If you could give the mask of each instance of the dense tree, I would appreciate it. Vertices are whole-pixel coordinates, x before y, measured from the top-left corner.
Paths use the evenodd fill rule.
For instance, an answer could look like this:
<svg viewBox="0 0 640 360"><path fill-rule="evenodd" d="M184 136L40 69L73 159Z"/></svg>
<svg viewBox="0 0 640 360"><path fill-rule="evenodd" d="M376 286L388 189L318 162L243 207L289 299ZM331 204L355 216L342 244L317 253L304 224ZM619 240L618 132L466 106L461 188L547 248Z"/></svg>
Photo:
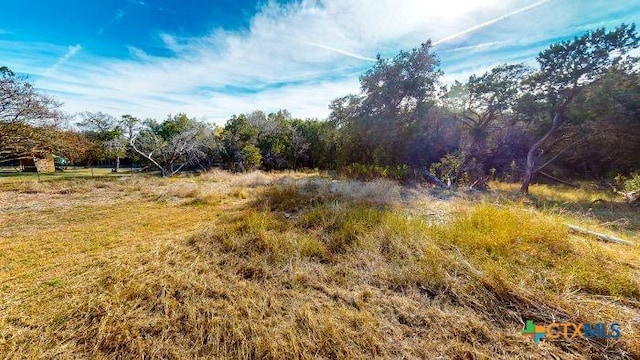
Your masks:
<svg viewBox="0 0 640 360"><path fill-rule="evenodd" d="M632 63L613 67L601 78L589 84L572 102L567 115L567 125L562 130L564 136L581 139L581 145L570 148L557 160L561 168L568 169L577 176L594 178L613 177L620 173L628 174L640 168L640 75L636 60L636 66Z"/></svg>
<svg viewBox="0 0 640 360"><path fill-rule="evenodd" d="M622 61L629 50L637 47L640 41L633 25L629 26L624 24L613 31L607 32L604 28L589 32L575 39L554 44L540 53L537 59L540 69L530 77L531 93L523 98L523 102L529 104L522 107L531 116L531 120L539 120L549 128L531 146L527 154L524 177L519 191L526 194L533 176L557 156L557 153L541 164L539 151L568 120L567 114L574 99L591 83L601 78L614 66ZM572 140L565 148L571 147L577 140Z"/></svg>
<svg viewBox="0 0 640 360"><path fill-rule="evenodd" d="M304 139L307 146L303 156L299 160L303 167L312 168L316 168L331 169L336 167L336 149L338 132L336 128L336 124L332 121L325 121L314 119L308 119L304 121L294 121L294 127Z"/></svg>
<svg viewBox="0 0 640 360"><path fill-rule="evenodd" d="M127 147L127 142L121 122L111 115L99 112L84 112L79 114L78 113L79 121L76 125L82 129L85 136L92 144L91 150L89 153L89 164L94 160L115 159L113 172L118 172L120 167L120 158L126 155Z"/></svg>
<svg viewBox="0 0 640 360"><path fill-rule="evenodd" d="M63 157L67 162L67 164L74 164L85 161L90 155L93 144L81 133L71 130L60 130L55 132L53 138L54 146L56 149L56 155Z"/></svg>
<svg viewBox="0 0 640 360"><path fill-rule="evenodd" d="M466 84L456 83L447 95L447 99L452 100L456 98L455 105L450 107L457 116L456 117L468 131L470 138L469 153L478 156L486 147L485 141L490 135L492 127L500 126L499 122L509 120L504 118L515 102L520 89L520 81L527 72L527 68L521 65L509 65L505 64L494 68L480 76L472 75Z"/></svg>
<svg viewBox="0 0 640 360"><path fill-rule="evenodd" d="M384 59L378 55L376 64L360 78L361 94L347 96L334 100L330 106L331 111L330 120L334 122L339 129L340 134L338 144L339 159L342 164L355 163L385 165L393 165L403 163L411 163L418 166L423 165L420 158L416 159L410 151L410 145L416 141L415 137L422 132L424 122L434 105L439 88L438 81L441 73L437 68L439 62L436 56L431 53L431 44L428 42L410 51L402 51L392 59Z"/></svg>
<svg viewBox="0 0 640 360"><path fill-rule="evenodd" d="M337 164L342 166L352 163L369 164L373 163L374 159L373 153L376 146L375 136L372 135L372 130L362 118L361 112L362 96L350 95L333 100L329 107L331 111L329 121L334 124L338 130L337 142Z"/></svg>
<svg viewBox="0 0 640 360"><path fill-rule="evenodd" d="M360 121L364 122L369 130L366 134L374 139L373 159L375 163L383 165L391 165L405 162L406 146L418 128L421 120L425 118L429 110L434 104L439 87L438 82L441 73L437 68L439 61L431 51L431 44L429 41L410 51L401 51L397 56L390 60L378 56L376 64L361 77L360 81L363 97L359 115Z"/></svg>
<svg viewBox="0 0 640 360"><path fill-rule="evenodd" d="M291 114L285 110L280 111L268 114L264 119L263 124L257 124L256 144L260 151L262 165L266 170L277 169L285 169L291 165L291 159L290 155L291 149L291 145L289 137L292 131L292 127L291 123L292 119Z"/></svg>
<svg viewBox="0 0 640 360"><path fill-rule="evenodd" d="M242 114L238 116L235 115L227 121L222 131L221 136L222 145L221 152L221 159L229 169L242 171L247 167L256 166L257 155L260 155L259 148L257 154L255 152L259 130L250 123L246 115Z"/></svg>
<svg viewBox="0 0 640 360"><path fill-rule="evenodd" d="M509 65L505 64L496 67L480 76L472 75L466 84L456 82L447 93L444 99L449 110L453 113L464 129L466 134L461 145L461 159L460 170L472 173L475 180L483 180L489 167L495 169L504 166L518 156L518 144L510 144L509 139L514 137L518 132L523 133L522 129L515 124L511 111L521 91L521 81L529 70L521 64ZM521 135L518 140L524 140Z"/></svg>
<svg viewBox="0 0 640 360"><path fill-rule="evenodd" d="M203 156L203 146L213 130L209 125L191 118L184 114L179 114L174 116L169 116L162 124L152 119L145 120L141 130L132 136L129 142L131 146L138 154L158 168L163 177L169 177L175 174L188 165L197 164L199 159Z"/></svg>
<svg viewBox="0 0 640 360"><path fill-rule="evenodd" d="M360 93L338 98L329 105L330 115L327 120L305 120L294 118L286 109L270 113L259 111L234 116L222 127L216 128L181 114L169 117L161 122L124 115L118 120L103 113L80 113L82 133L61 131L55 125L61 117L55 101L36 92L29 83L5 68L0 68L0 158L12 154L27 156L56 152L71 156L71 152L94 159L116 159L116 171L119 157L138 158L157 167L163 176L170 176L183 169L207 169L220 162L230 169L242 171L259 167L266 170L309 168L335 169L360 172L397 177L419 173L442 186L446 186L429 169L452 183L485 184L489 175L523 181L521 191L526 193L534 175L611 177L619 173L627 175L637 170L640 159L640 68L638 60L629 56L629 50L637 48L640 41L633 26L623 25L612 31L601 29L553 45L539 54L537 69L505 64L446 88L440 85L439 59L432 53L431 42L388 59L378 56L375 64L360 77Z"/></svg>

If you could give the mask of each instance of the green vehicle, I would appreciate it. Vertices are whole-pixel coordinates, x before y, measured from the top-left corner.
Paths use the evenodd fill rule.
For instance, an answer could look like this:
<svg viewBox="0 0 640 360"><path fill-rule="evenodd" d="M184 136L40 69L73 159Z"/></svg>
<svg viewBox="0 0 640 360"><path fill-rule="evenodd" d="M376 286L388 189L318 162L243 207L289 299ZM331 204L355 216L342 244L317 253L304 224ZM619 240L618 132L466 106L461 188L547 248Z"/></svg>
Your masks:
<svg viewBox="0 0 640 360"><path fill-rule="evenodd" d="M64 171L68 166L68 160L65 158L60 156L54 155L54 160L55 170L58 171Z"/></svg>

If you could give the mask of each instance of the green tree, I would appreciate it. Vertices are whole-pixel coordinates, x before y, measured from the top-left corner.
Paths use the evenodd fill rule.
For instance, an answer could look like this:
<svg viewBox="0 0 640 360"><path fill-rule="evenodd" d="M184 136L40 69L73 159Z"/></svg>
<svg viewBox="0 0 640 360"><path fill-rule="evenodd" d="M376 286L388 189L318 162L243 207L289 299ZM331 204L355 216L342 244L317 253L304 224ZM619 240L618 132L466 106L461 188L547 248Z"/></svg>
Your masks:
<svg viewBox="0 0 640 360"><path fill-rule="evenodd" d="M335 124L339 134L338 145L338 162L342 165L354 163L394 166L405 164L421 168L421 173L440 186L446 186L424 167L429 164L425 160L433 156L430 146L435 143L431 129L432 122L440 122L434 118L438 93L442 90L439 81L442 72L438 69L439 61L431 51L431 44L429 40L418 48L408 51L402 51L392 59L384 59L378 56L376 64L360 78L361 95L350 95L334 100L330 106L331 111L330 120ZM439 124L435 124L434 128L444 128Z"/></svg>
<svg viewBox="0 0 640 360"><path fill-rule="evenodd" d="M264 119L262 124L253 123L258 130L257 138L257 145L260 150L262 158L262 165L266 170L275 169L283 169L291 166L291 142L290 135L292 131L292 118L290 113L284 109L276 112L268 114Z"/></svg>
<svg viewBox="0 0 640 360"><path fill-rule="evenodd" d="M418 48L408 51L402 51L391 60L378 56L376 64L361 77L360 81L363 97L359 114L359 118L369 130L362 135L370 137L375 146L373 150L373 162L382 165L395 165L403 162L406 146L419 127L420 120L427 116L429 109L434 105L437 94L440 88L438 81L442 73L438 68L439 60L431 51L431 42L427 41Z"/></svg>
<svg viewBox="0 0 640 360"><path fill-rule="evenodd" d="M174 116L168 116L161 124L152 119L145 120L142 124L142 128L130 139L130 146L142 157L157 167L163 177L171 177L188 165L197 164L203 155L203 145L213 131L209 125L191 118L182 113Z"/></svg>
<svg viewBox="0 0 640 360"><path fill-rule="evenodd" d="M554 44L539 54L537 58L539 70L530 77L530 95L523 97L524 105L520 107L525 110L532 121L544 122L549 127L531 146L527 154L524 176L520 190L521 193L527 193L533 176L553 160L555 156L541 165L539 150L558 130L567 121L569 108L576 97L591 83L598 80L608 72L611 67L623 61L629 50L637 48L640 41L633 25L622 25L609 33L604 28L589 32L575 39Z"/></svg>
<svg viewBox="0 0 640 360"><path fill-rule="evenodd" d="M369 164L374 163L374 150L376 146L376 141L371 128L364 119L361 113L361 109L363 97L354 95L349 95L333 100L329 106L330 110L329 122L334 123L338 135L336 140L337 152L337 163L341 166L347 165L352 163Z"/></svg>
<svg viewBox="0 0 640 360"><path fill-rule="evenodd" d="M461 145L462 153L460 154L463 161L459 167L461 172L468 172L473 181L485 180L487 166L496 167L494 159L488 159L497 154L492 154L492 147L501 140L502 130L512 124L513 118L511 111L521 92L521 83L528 70L525 66L519 64L513 65L504 64L496 67L480 76L471 75L466 85L456 81L444 97L445 104L466 131L465 141ZM502 159L508 162L514 159Z"/></svg>
<svg viewBox="0 0 640 360"><path fill-rule="evenodd" d="M113 171L117 173L120 168L120 158L126 155L127 145L127 139L124 135L124 132L120 122L114 116L100 112L84 112L77 115L81 118L77 124L83 131L85 136L92 144L90 154L91 160L96 159L100 160L109 159L115 159Z"/></svg>
<svg viewBox="0 0 640 360"><path fill-rule="evenodd" d="M248 144L243 147L241 151L242 161L241 163L244 170L252 170L259 166L261 162L262 158L260 151L257 147L251 144Z"/></svg>
<svg viewBox="0 0 640 360"><path fill-rule="evenodd" d="M455 83L445 97L451 111L455 114L457 119L468 131L471 139L469 147L472 155L483 151L486 147L485 141L490 134L491 129L514 105L521 88L521 81L528 71L526 67L518 64L514 65L505 64L494 68L480 76L472 75L466 84Z"/></svg>
<svg viewBox="0 0 640 360"><path fill-rule="evenodd" d="M638 169L640 162L640 69L637 58L631 63L618 65L613 67L599 79L586 86L571 104L567 116L567 125L561 130L563 137L582 139L581 145L570 148L557 161L566 168L570 168L579 176L596 178L613 177L619 174L628 174ZM560 143L551 149L556 153L561 149Z"/></svg>
<svg viewBox="0 0 640 360"><path fill-rule="evenodd" d="M251 148L246 152L243 151L248 145L257 148L259 130L251 124L245 114L241 114L238 116L234 115L226 123L222 130L221 137L221 157L227 167L233 170L243 170L250 166L249 162L255 160L254 156L249 160L245 157L248 155L253 155L253 148Z"/></svg>

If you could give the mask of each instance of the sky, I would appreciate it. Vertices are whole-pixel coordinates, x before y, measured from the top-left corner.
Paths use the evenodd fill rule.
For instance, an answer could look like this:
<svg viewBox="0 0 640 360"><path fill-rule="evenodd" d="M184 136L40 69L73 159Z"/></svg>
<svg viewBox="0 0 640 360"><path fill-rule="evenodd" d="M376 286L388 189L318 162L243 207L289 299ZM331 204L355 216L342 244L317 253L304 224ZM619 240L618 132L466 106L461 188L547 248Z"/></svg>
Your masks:
<svg viewBox="0 0 640 360"><path fill-rule="evenodd" d="M499 64L521 62L534 65L536 55L552 43L568 39L600 27L612 28L640 19L640 0L299 0L286 1L200 0L0 0L0 65L27 76L37 89L61 101L65 112L99 111L116 115L129 114L142 118L164 119L167 115L183 112L190 116L221 124L233 115L258 110L269 112L286 109L299 118L326 118L329 112L328 105L334 98L359 92L359 76L373 65L377 54L389 59L402 50L409 50L430 39L441 62L443 82L464 81L472 74L480 74Z"/></svg>

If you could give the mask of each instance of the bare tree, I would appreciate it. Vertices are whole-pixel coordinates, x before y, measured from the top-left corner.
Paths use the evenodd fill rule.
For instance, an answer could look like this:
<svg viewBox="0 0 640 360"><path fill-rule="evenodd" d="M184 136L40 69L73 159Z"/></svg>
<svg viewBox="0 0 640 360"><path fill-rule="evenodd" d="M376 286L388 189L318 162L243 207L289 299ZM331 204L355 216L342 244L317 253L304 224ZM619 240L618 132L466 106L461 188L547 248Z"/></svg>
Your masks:
<svg viewBox="0 0 640 360"><path fill-rule="evenodd" d="M2 66L0 70L0 158L15 158L27 156L39 156L52 150L53 144L50 133L55 129L57 122L62 116L58 109L61 105L53 99L37 92L32 85L26 78L18 76L6 67Z"/></svg>
<svg viewBox="0 0 640 360"><path fill-rule="evenodd" d="M306 156L308 149L309 151L310 144L304 136L299 129L293 128L291 131L290 141L292 157L293 162L292 166L294 171L297 170L298 161Z"/></svg>
<svg viewBox="0 0 640 360"><path fill-rule="evenodd" d="M26 78L18 76L6 67L0 67L0 123L27 123L33 125L38 125L58 119L62 115L57 110L62 104L49 97L39 93L34 89L32 84L28 82Z"/></svg>

